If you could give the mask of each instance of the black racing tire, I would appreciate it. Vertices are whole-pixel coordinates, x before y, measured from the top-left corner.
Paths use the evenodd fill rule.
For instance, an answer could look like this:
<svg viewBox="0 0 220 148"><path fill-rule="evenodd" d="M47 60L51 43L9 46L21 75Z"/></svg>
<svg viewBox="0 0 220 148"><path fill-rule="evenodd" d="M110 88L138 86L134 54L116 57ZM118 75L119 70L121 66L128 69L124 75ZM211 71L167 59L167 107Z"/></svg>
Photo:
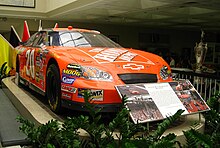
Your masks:
<svg viewBox="0 0 220 148"><path fill-rule="evenodd" d="M61 90L60 75L58 67L54 64L50 64L48 68L46 78L46 94L50 108L53 112L58 113L62 112L61 111L62 106L61 103Z"/></svg>

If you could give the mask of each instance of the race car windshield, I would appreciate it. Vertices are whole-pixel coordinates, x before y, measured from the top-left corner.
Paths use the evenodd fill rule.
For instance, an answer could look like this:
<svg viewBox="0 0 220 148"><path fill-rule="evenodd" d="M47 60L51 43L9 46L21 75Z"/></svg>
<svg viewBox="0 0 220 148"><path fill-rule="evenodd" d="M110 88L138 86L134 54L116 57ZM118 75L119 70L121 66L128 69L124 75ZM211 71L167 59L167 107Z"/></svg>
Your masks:
<svg viewBox="0 0 220 148"><path fill-rule="evenodd" d="M50 42L52 46L56 46L73 47L109 47L113 48L117 47L121 47L120 45L114 42L105 36L104 35L91 32L81 32L65 31L61 32L53 32L49 33L50 37Z"/></svg>

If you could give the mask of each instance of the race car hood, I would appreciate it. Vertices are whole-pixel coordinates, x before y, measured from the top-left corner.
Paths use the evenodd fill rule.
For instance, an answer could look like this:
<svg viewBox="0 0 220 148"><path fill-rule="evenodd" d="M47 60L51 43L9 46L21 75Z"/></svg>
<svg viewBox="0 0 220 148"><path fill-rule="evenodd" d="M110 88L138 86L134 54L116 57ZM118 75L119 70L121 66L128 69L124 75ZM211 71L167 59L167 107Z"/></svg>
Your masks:
<svg viewBox="0 0 220 148"><path fill-rule="evenodd" d="M69 48L67 49L64 50L66 51L60 50L60 53L65 53L65 57L69 58L74 61L80 61L85 63L102 64L113 63L117 63L124 62L122 63L130 62L135 63L135 62L139 63L143 63L153 65L159 64L161 62L162 58L154 54L149 53L138 50L133 49L119 48L72 48L74 49Z"/></svg>
<svg viewBox="0 0 220 148"><path fill-rule="evenodd" d="M118 74L119 73L134 72L143 72L145 73L150 71L156 74L163 65L168 66L167 64L161 57L151 53L145 52L139 50L123 48L93 48L91 47L87 48L83 47L85 48L69 48L64 50L66 51L60 50L59 51L59 52L65 54L62 58L66 58L66 61L69 61L70 65L72 63L77 63L77 64L90 66L101 67L101 69L112 70L116 70Z"/></svg>

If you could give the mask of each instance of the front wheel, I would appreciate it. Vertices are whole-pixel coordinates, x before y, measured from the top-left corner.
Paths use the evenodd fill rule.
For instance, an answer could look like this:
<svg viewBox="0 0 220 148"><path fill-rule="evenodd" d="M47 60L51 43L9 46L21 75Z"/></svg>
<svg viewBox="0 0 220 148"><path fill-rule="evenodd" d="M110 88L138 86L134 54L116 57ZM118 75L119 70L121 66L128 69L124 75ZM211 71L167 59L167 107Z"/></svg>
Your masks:
<svg viewBox="0 0 220 148"><path fill-rule="evenodd" d="M53 112L58 113L61 111L61 90L60 75L58 67L54 64L51 64L48 68L47 72L46 85L46 93L49 105L50 105L50 108Z"/></svg>
<svg viewBox="0 0 220 148"><path fill-rule="evenodd" d="M20 66L19 63L20 65L18 58L18 57L17 55L16 62L16 68L15 79L15 83L16 85L20 85L20 77L19 70Z"/></svg>

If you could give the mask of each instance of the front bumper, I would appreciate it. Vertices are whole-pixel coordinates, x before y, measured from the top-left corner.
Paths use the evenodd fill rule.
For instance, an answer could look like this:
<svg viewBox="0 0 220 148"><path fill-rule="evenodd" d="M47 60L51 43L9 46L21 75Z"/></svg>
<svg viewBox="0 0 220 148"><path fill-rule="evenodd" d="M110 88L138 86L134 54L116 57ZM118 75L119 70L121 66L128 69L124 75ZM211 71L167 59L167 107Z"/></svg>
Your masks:
<svg viewBox="0 0 220 148"><path fill-rule="evenodd" d="M113 104L91 104L94 108L95 109L101 109L100 113L101 112L116 112L120 111L120 109L122 105L121 103L117 103ZM63 98L62 103L62 105L63 107L75 110L82 111L88 111L88 109L86 107L85 103L70 101L72 100L64 100Z"/></svg>

